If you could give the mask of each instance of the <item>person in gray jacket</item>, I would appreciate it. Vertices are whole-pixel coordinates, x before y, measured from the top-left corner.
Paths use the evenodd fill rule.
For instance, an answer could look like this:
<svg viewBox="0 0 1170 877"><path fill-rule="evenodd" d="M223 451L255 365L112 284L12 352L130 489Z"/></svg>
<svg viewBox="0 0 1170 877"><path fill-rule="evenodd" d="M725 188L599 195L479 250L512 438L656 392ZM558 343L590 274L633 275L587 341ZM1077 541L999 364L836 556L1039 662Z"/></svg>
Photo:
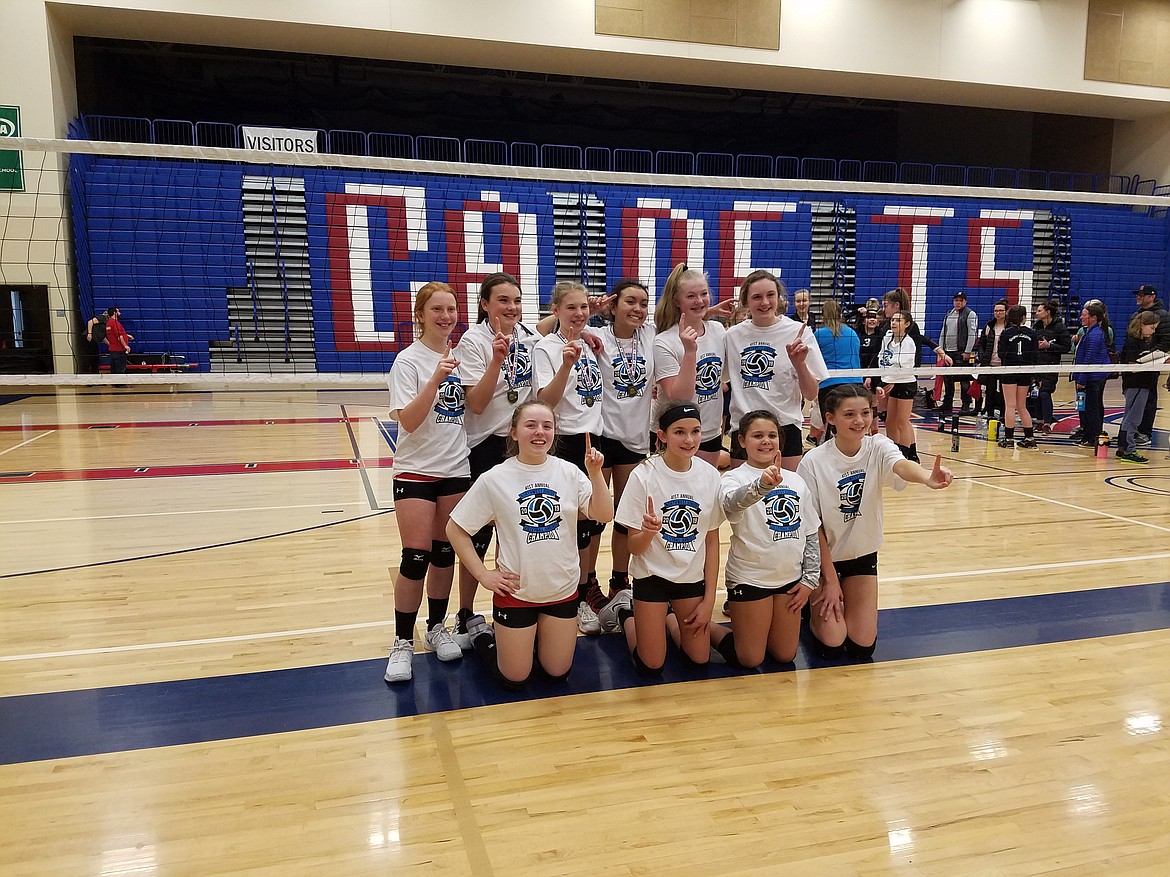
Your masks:
<svg viewBox="0 0 1170 877"><path fill-rule="evenodd" d="M978 316L968 305L966 292L957 291L953 299L954 308L944 318L939 338L939 345L955 363L969 363L973 361L973 349L978 336ZM945 393L940 405L940 416L952 413L956 380L960 385L961 414L971 414L971 399L969 393L971 381L971 375L945 375L944 380Z"/></svg>

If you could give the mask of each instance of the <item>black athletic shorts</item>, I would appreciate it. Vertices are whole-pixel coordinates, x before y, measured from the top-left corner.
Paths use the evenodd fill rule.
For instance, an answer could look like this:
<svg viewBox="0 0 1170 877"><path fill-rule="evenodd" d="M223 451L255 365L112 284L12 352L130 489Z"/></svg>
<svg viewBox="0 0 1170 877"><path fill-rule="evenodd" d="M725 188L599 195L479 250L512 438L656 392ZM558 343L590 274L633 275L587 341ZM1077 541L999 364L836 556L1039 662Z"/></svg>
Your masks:
<svg viewBox="0 0 1170 877"><path fill-rule="evenodd" d="M633 583L633 598L638 601L663 603L684 599L701 598L706 595L705 581L682 583L673 582L661 577L652 575L644 578L634 578Z"/></svg>
<svg viewBox="0 0 1170 877"><path fill-rule="evenodd" d="M702 441L698 450L709 453L718 453L724 450L723 439L722 435Z"/></svg>
<svg viewBox="0 0 1170 877"><path fill-rule="evenodd" d="M440 478L439 479L419 480L400 478L393 478L393 497L396 502L406 499L417 499L435 503L441 497L468 492L472 479L465 477Z"/></svg>
<svg viewBox="0 0 1170 877"><path fill-rule="evenodd" d="M834 567L839 580L854 576L878 576L878 553L874 552L857 558L843 561L834 561Z"/></svg>
<svg viewBox="0 0 1170 877"><path fill-rule="evenodd" d="M760 601L774 596L792 593L800 584L800 579L777 589L764 588L759 586L747 584L729 584L727 589L728 601L734 603L743 603Z"/></svg>
<svg viewBox="0 0 1170 877"><path fill-rule="evenodd" d="M908 400L913 400L917 392L917 382L910 382L906 383L894 383L888 384L890 389L889 394L889 398Z"/></svg>
<svg viewBox="0 0 1170 877"><path fill-rule="evenodd" d="M492 434L486 437L478 444L470 449L469 460L471 481L473 481L486 472L506 459L506 437Z"/></svg>
<svg viewBox="0 0 1170 877"><path fill-rule="evenodd" d="M619 441L608 437L595 435L592 439L594 447L602 453L605 459L604 467L608 469L614 466L636 465L646 459L646 454L635 452Z"/></svg>
<svg viewBox="0 0 1170 877"><path fill-rule="evenodd" d="M540 614L562 619L577 618L578 597L574 595L566 600L545 604L528 603L523 605L493 606L493 619L499 625L514 629L521 629L531 627L537 624Z"/></svg>

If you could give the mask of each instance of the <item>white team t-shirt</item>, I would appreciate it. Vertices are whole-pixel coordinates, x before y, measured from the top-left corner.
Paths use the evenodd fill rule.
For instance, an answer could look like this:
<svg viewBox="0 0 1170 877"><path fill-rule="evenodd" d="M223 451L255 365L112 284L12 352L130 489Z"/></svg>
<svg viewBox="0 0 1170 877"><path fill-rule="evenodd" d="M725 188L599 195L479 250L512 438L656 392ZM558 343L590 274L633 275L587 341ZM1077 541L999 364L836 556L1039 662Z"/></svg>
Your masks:
<svg viewBox="0 0 1170 877"><path fill-rule="evenodd" d="M509 351L502 365L491 401L482 413L477 415L468 411L465 417L468 446L474 448L490 435L508 435L513 409L534 397L532 350L540 336L518 323L510 339ZM484 375L492 357L492 344L496 333L485 321L472 326L464 333L454 353L460 364L458 370L466 389L474 387ZM514 400L508 397L514 393Z"/></svg>
<svg viewBox="0 0 1170 877"><path fill-rule="evenodd" d="M615 521L633 529L641 530L648 496L653 497L658 517L662 520L662 528L644 554L630 557L630 574L635 579L655 575L676 583L690 583L704 580L705 538L710 530L718 529L724 519L719 496L719 471L698 457L692 458L689 472L675 472L658 455L649 459L633 469L617 510Z"/></svg>
<svg viewBox="0 0 1170 877"><path fill-rule="evenodd" d="M796 471L808 484L813 508L821 519L833 561L851 560L877 551L883 543L883 505L881 490L884 485L902 491L907 483L893 472L894 465L904 459L896 444L881 434L864 436L861 448L855 456L849 457L838 451L835 440L827 442L805 453Z"/></svg>
<svg viewBox="0 0 1170 877"><path fill-rule="evenodd" d="M441 382L434 400L420 426L414 432L407 432L400 424L394 459L394 471L439 478L470 476L468 441L464 426L465 396L463 385L458 375L453 373ZM388 377L391 419L398 420L399 411L413 401L433 374L443 355L432 350L417 340L395 357Z"/></svg>
<svg viewBox="0 0 1170 877"><path fill-rule="evenodd" d="M810 534L815 535L821 522L809 495L809 489L804 480L794 472L782 471L782 482L769 490L762 498L745 510L737 511L724 504L724 512L732 526L732 537L726 561L726 580L728 584L748 584L763 588L778 589L801 578L806 539ZM765 470L746 464L723 474L721 481L721 503L742 486L756 482Z"/></svg>
<svg viewBox="0 0 1170 877"><path fill-rule="evenodd" d="M639 328L631 339L617 339L612 326L592 330L602 341L603 349L598 358L602 379L604 402L602 406L602 435L620 442L631 450L641 454L648 454L652 413L654 344L655 334L653 328L646 326Z"/></svg>
<svg viewBox="0 0 1170 877"><path fill-rule="evenodd" d="M723 400L722 385L724 378L724 338L726 331L722 325L714 321L705 321L704 334L697 339L695 395L692 401L700 408L703 442L718 437L722 434ZM656 334L654 345L654 382L677 376L680 372L684 354L678 325ZM658 401L665 402L666 398L660 389Z"/></svg>
<svg viewBox="0 0 1170 877"><path fill-rule="evenodd" d="M778 322L768 327L758 327L748 320L727 330L725 343L727 376L731 387L731 425L736 428L744 414L754 410L765 410L776 414L781 426L800 425L803 421L803 399L796 370L787 354L786 345L795 341L803 324L781 315ZM805 366L817 384L828 377L828 371L820 350L810 330L805 329L803 340L808 348Z"/></svg>
<svg viewBox="0 0 1170 877"><path fill-rule="evenodd" d="M587 433L599 434L602 427L602 375L597 360L582 340L578 339L574 343L581 350L581 354L571 370L561 398L553 411L556 416L558 433L569 435ZM537 341L534 355L536 391L542 390L551 383L562 362L562 351L566 343L565 337L558 332L553 332Z"/></svg>
<svg viewBox="0 0 1170 877"><path fill-rule="evenodd" d="M917 344L908 334L903 336L900 342L894 340L893 333L889 330L884 337L879 349L878 366L883 369L914 369L917 353ZM916 383L916 379L913 374L882 373L881 380L885 383Z"/></svg>
<svg viewBox="0 0 1170 877"><path fill-rule="evenodd" d="M520 586L513 596L517 599L534 603L552 603L567 599L576 593L580 572L577 539L578 517L587 509L592 496L592 483L576 466L564 460L550 456L540 465L527 465L513 457L494 467L476 480L451 513L451 519L469 533L474 533L487 524L494 522L498 541L497 565L520 576Z"/></svg>

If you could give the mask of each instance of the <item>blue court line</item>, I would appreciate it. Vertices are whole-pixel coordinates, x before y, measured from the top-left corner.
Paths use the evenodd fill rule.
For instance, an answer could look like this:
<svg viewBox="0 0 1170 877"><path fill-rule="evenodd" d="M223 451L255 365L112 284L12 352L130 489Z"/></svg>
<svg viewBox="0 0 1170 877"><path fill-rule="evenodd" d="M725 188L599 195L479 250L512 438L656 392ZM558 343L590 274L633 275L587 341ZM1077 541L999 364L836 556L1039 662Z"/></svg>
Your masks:
<svg viewBox="0 0 1170 877"><path fill-rule="evenodd" d="M257 673L66 692L0 698L0 764L15 763L193 743L335 726L558 696L739 675L746 672L718 664L697 671L685 667L678 654L670 654L661 680L646 679L635 674L622 636L579 638L573 671L568 682L558 684L534 678L526 691L516 694L496 686L474 654L454 663L441 663L431 654L415 656L413 683L391 686L381 681L386 658ZM880 612L880 634L875 660L880 662L1062 642L1170 628L1170 582L1105 589L887 610ZM810 656L802 645L795 664L769 664L754 673L834 666Z"/></svg>

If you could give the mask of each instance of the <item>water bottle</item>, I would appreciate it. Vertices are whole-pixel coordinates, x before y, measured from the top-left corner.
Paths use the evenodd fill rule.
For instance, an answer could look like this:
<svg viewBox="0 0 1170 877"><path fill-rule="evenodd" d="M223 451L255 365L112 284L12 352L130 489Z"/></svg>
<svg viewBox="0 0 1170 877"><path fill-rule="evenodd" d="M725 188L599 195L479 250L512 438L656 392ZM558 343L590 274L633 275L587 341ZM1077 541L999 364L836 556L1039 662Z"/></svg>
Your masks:
<svg viewBox="0 0 1170 877"><path fill-rule="evenodd" d="M1096 453L1097 458L1102 459L1106 459L1108 455L1109 438L1107 434L1103 433L1099 435L1097 440Z"/></svg>
<svg viewBox="0 0 1170 877"><path fill-rule="evenodd" d="M988 423L987 442L997 442L1000 424L999 419L991 418Z"/></svg>
<svg viewBox="0 0 1170 877"><path fill-rule="evenodd" d="M952 416L951 433L951 453L957 453L960 447L959 424L959 415Z"/></svg>
<svg viewBox="0 0 1170 877"><path fill-rule="evenodd" d="M981 439L986 439L988 434L988 420L986 416L982 414L980 414L977 420L977 437Z"/></svg>
<svg viewBox="0 0 1170 877"><path fill-rule="evenodd" d="M1085 408L1086 395L1084 389L1078 389L1076 393L1076 410L1079 412L1083 412Z"/></svg>

